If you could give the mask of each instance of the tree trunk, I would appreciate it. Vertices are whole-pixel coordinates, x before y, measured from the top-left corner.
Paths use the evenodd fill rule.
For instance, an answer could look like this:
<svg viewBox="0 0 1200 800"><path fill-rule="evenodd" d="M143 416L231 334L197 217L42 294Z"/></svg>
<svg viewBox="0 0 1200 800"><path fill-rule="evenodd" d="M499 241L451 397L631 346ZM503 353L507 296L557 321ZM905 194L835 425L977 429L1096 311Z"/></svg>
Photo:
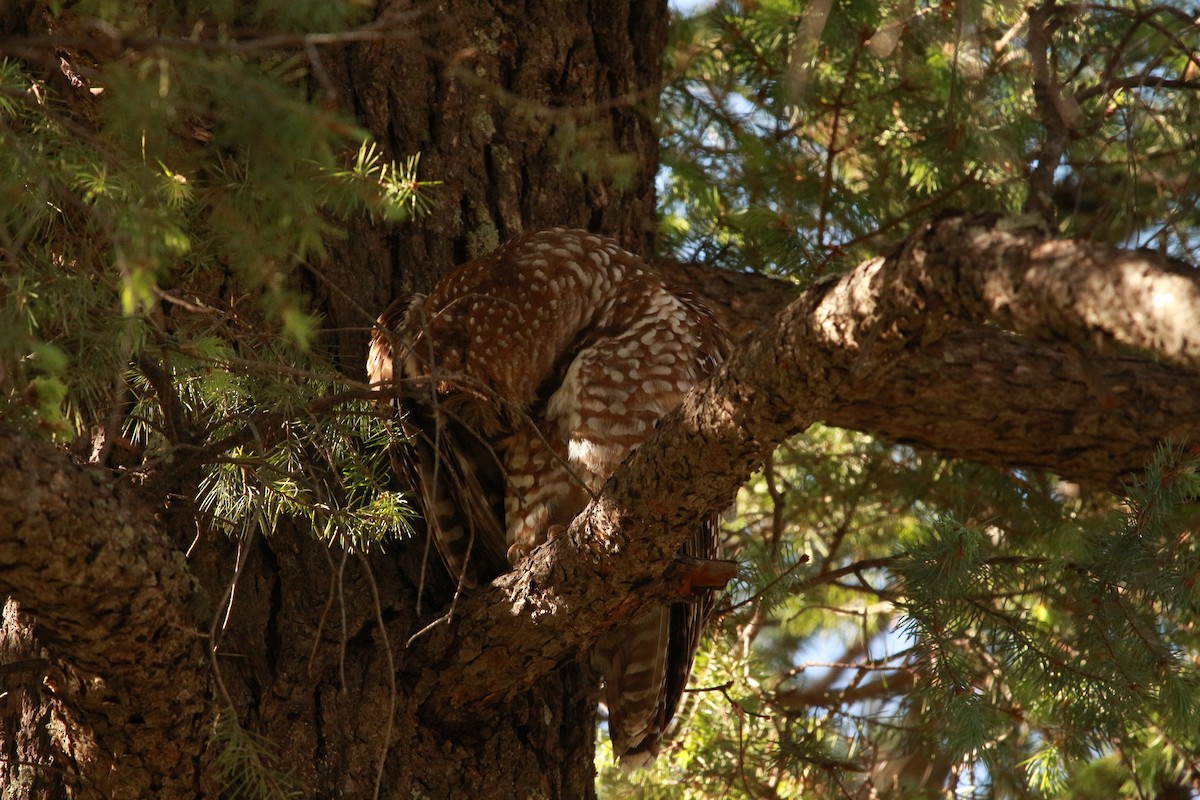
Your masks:
<svg viewBox="0 0 1200 800"><path fill-rule="evenodd" d="M11 595L0 628L0 798L216 796L228 788L221 757L230 753L228 715L271 742L261 753L307 797L592 797L595 682L579 656L604 628L676 590L669 565L679 539L702 514L725 505L746 475L780 440L819 420L884 432L934 450L1004 464L1053 466L1083 480L1109 484L1144 461L1160 436L1192 436L1200 425L1200 281L1152 255L1045 237L966 216L931 222L898 252L811 288L743 344L717 375L665 420L568 531L537 550L521 569L458 601L453 619L444 618L452 588L417 540L365 555L329 548L293 525L236 542L196 524L194 475L135 488L101 468L80 466L55 449L0 428L0 593ZM653 230L654 134L650 120L666 20L664 5L483 4L460 0L388 28L396 37L321 53L313 89L360 115L394 158L421 151L424 177L442 181L433 217L391 228L360 220L311 275L317 304L339 336L336 355L359 378L371 318L396 291L427 286L439 273L523 230L563 223L614 234L633 249L648 253ZM770 308L774 290L753 281L748 302ZM381 18L411 10L396 3L381 9Z"/></svg>
<svg viewBox="0 0 1200 800"><path fill-rule="evenodd" d="M456 0L419 15L414 25L419 38L345 48L326 64L333 96L369 128L395 160L420 152L421 177L436 181L434 213L416 223L389 228L363 219L354 223L314 288L335 329L360 331L344 335L337 348L355 377L362 371L368 328L375 314L400 292L426 289L447 270L525 231L560 225L605 232L636 252L651 253L656 222L654 188L658 147L654 119L668 16L665 2L508 3ZM451 586L426 587L417 612L424 542L413 542L400 557L353 558L343 574L355 584L358 624L348 629L350 647L343 657L336 629L326 623L325 675L354 681L351 687L307 681L307 647L329 594L325 588L312 598L313 575L335 575L323 547L298 534L261 545L284 586L292 573L296 602L281 605L304 619L288 692L260 729L280 738L283 720L296 719L293 730L313 732L285 749L303 759L322 752L320 787L331 795L369 796L377 763L386 750L385 797L592 797L596 685L578 652L532 688L465 721L421 716L412 690L426 666L409 660L405 640L445 611ZM388 661L365 571L373 575L393 655ZM392 697L389 669L397 675L395 729L390 746L384 736ZM424 4L392 3L379 16L429 8Z"/></svg>
<svg viewBox="0 0 1200 800"><path fill-rule="evenodd" d="M392 160L420 153L420 177L442 183L431 190L436 205L430 216L412 224L389 227L363 219L352 224L316 289L336 328L369 326L378 312L400 292L426 290L448 269L486 252L524 232L555 226L580 227L614 237L634 253L652 254L656 223L654 179L658 164L658 143L654 121L661 78L659 62L666 40L668 16L666 2L498 3L457 0L430 10L427 4L390 3L379 16L423 11L399 39L345 48L324 64L328 82L320 88L373 132ZM344 334L338 346L356 373L362 369L367 339L365 332Z"/></svg>
<svg viewBox="0 0 1200 800"><path fill-rule="evenodd" d="M159 514L166 497L115 493L110 475L70 464L62 455L9 435L0 472L28 475L28 481L3 481L10 513L0 523L0 591L13 592L0 632L0 798L217 796L223 789L218 757L224 743L209 738L216 715L234 713L242 727L263 734L304 797L577 798L593 796L596 681L577 652L526 691L469 720L445 720L420 713L429 684L405 641L446 611L451 588L435 562L423 577L424 542L416 541L364 556L326 547L304 530L285 527L240 543L198 529L186 500ZM667 21L666 2L509 3L451 0L434 4L383 2L378 11L384 39L310 53L314 93L356 115L394 160L421 153L421 178L436 181L433 213L414 223L390 226L359 218L309 277L315 305L335 331L335 355L351 377L360 378L372 319L397 292L427 287L450 268L526 230L565 224L605 232L635 251L650 252L655 228L654 182L658 146L653 121ZM182 477L183 498L197 478ZM143 589L151 605L129 600Z"/></svg>

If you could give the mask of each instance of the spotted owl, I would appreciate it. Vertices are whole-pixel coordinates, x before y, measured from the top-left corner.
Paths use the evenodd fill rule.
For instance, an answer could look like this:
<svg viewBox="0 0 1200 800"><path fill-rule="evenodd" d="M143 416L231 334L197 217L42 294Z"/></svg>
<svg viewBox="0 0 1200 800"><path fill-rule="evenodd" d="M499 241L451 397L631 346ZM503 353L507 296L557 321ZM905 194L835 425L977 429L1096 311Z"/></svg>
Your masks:
<svg viewBox="0 0 1200 800"><path fill-rule="evenodd" d="M519 563L531 550L569 524L629 454L650 435L658 419L677 406L688 391L712 371L727 352L727 338L712 312L695 298L669 288L643 261L610 239L579 230L555 229L523 236L447 275L428 295L414 294L396 299L382 315L372 338L367 367L372 384L407 383L401 418L408 441L397 464L417 491L431 537L446 567L461 586L472 587ZM630 767L652 761L682 696L712 597L708 592L694 602L652 608L606 634L595 646L591 660L603 677L614 754ZM682 551L703 558L720 557L715 516L700 524Z"/></svg>

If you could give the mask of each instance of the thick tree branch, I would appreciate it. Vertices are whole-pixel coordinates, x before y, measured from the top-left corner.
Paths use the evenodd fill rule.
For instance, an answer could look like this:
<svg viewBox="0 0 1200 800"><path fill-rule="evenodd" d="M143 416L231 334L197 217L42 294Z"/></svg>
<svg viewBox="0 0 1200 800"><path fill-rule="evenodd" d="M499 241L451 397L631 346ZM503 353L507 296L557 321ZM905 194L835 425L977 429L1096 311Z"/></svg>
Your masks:
<svg viewBox="0 0 1200 800"><path fill-rule="evenodd" d="M1045 469L1072 480L1113 489L1145 467L1161 440L1184 440L1200 430L1200 374L1132 357L1102 357L1078 347L1040 344L995 328L979 327L953 333L913 354L893 372L893 378L872 395L847 397L829 409L822 421L840 427L872 433L949 457L969 459L1001 467Z"/></svg>
<svg viewBox="0 0 1200 800"><path fill-rule="evenodd" d="M835 426L877 434L951 457L977 460L1001 467L1039 467L1077 481L1116 488L1122 479L1144 467L1161 439L1181 439L1200 428L1200 373L1130 355L1107 355L1096 351L1083 335L1081 345L1033 341L986 324L974 323L919 348L909 349L874 396L837 397L822 421ZM754 274L733 273L692 264L661 261L655 264L672 282L705 297L740 339L754 330L756 321L769 320L799 294L792 284ZM1069 242L1069 246L1096 249L1154 264L1155 259L1142 253L1131 254ZM1177 276L1166 277L1166 283L1182 283L1184 293L1193 293L1187 267ZM1162 315L1173 326L1186 328L1187 316ZM1156 269L1179 272L1179 265L1159 262Z"/></svg>
<svg viewBox="0 0 1200 800"><path fill-rule="evenodd" d="M990 350L1045 368L1072 375L1066 400L1110 408L1111 419L1138 417L1141 400L1167 398L1141 386L1104 385L1123 362L1111 359L1097 375L1088 365L1092 341L1135 347L1186 368L1200 359L1200 295L1195 278L1152 256L1078 241L1049 241L1034 230L1008 230L996 222L957 217L930 223L893 256L871 260L838 279L805 293L741 346L711 381L691 394L646 443L633 454L567 532L536 551L523 568L500 579L460 605L456 621L422 640L426 712L453 717L514 693L590 643L602 631L671 590L661 578L681 540L704 513L726 506L749 474L778 443L816 421L837 419L917 388L914 381L941 358L980 407L1037 420L1054 387L1005 392L1021 375L997 369ZM1037 430L1038 441L1020 440L1005 449L1004 460L1044 464L1058 452L1068 461L1090 450L1098 455L1082 459L1095 478L1112 478L1129 464L1115 462L1106 474L1097 465L1111 445L1102 417L1080 415L1090 424ZM925 445L953 450L954 424L925 430ZM1187 435L1196 425L1162 422L1155 430ZM1156 444L1150 433L1120 453L1147 452ZM983 359L983 380L972 380L972 347ZM978 327L987 323L1008 327L1021 338ZM1057 414L1069 411L1062 400L1048 399ZM1082 360L1073 372L1067 367L1071 358Z"/></svg>
<svg viewBox="0 0 1200 800"><path fill-rule="evenodd" d="M54 447L6 432L0 436L0 473L5 476L0 492L0 590L18 599L24 610L37 616L44 640L60 645L59 652L84 669L107 675L127 674L140 680L166 665L198 655L196 625L183 614L192 595L183 556L169 543L153 517L134 498L120 494L106 471L77 466Z"/></svg>
<svg viewBox="0 0 1200 800"><path fill-rule="evenodd" d="M1002 224L956 217L929 226L924 234L911 240L887 283L898 295L906 285L931 297L926 303L914 296L915 310L946 314L947 322L931 326L931 332L961 327L960 320L995 325L1041 341L1074 343L1112 353L1111 345L1137 349L1159 359L1191 370L1200 366L1200 290L1196 270L1145 251L1129 251L1090 241L1048 239L1033 229L1008 230Z"/></svg>

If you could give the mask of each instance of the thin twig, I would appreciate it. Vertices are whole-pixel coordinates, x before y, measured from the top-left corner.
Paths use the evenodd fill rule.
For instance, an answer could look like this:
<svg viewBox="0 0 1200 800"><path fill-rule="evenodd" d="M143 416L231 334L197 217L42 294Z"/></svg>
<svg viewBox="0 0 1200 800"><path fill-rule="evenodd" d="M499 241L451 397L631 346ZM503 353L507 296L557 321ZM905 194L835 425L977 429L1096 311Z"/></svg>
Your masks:
<svg viewBox="0 0 1200 800"><path fill-rule="evenodd" d="M217 650L220 638L219 633L223 633L227 626L233 605L236 587L246 563L246 550L255 533L252 527L244 538L239 540L237 550L234 573L212 618L209 631L209 657L215 684L230 713L234 713L235 705L223 679L217 656Z"/></svg>
<svg viewBox="0 0 1200 800"><path fill-rule="evenodd" d="M313 639L313 643L307 665L307 673L311 678L313 666L326 619L336 597L337 582L334 576L335 567L328 546L323 549L330 571L330 586L327 599L320 617Z"/></svg>
<svg viewBox="0 0 1200 800"><path fill-rule="evenodd" d="M356 554L362 564L371 593L388 668L389 684L389 708L383 738L383 750L378 764L373 797L378 800L380 794L384 769L388 752L390 748L391 738L397 704L396 670L384 619L377 585L365 555L356 550Z"/></svg>

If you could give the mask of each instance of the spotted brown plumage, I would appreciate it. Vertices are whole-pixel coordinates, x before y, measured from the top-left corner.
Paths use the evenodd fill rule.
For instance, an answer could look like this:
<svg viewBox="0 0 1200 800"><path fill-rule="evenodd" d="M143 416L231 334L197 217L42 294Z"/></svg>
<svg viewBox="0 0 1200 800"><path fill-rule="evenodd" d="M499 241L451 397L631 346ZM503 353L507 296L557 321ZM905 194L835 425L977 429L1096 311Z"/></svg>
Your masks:
<svg viewBox="0 0 1200 800"><path fill-rule="evenodd" d="M711 312L698 300L669 288L642 260L607 238L578 230L555 229L523 236L449 274L427 295L415 294L395 300L383 314L372 338L367 367L371 383L410 382L401 418L410 442L397 461L417 492L435 545L452 577L471 587L518 563L553 531L571 522L630 452L650 435L657 420L677 406L688 391L711 372L727 351L727 337ZM599 639L592 658L603 676L614 754L628 765L641 765L653 758L681 698L712 598L708 593L699 601L649 609ZM719 556L715 517L699 526L682 551L705 559Z"/></svg>

